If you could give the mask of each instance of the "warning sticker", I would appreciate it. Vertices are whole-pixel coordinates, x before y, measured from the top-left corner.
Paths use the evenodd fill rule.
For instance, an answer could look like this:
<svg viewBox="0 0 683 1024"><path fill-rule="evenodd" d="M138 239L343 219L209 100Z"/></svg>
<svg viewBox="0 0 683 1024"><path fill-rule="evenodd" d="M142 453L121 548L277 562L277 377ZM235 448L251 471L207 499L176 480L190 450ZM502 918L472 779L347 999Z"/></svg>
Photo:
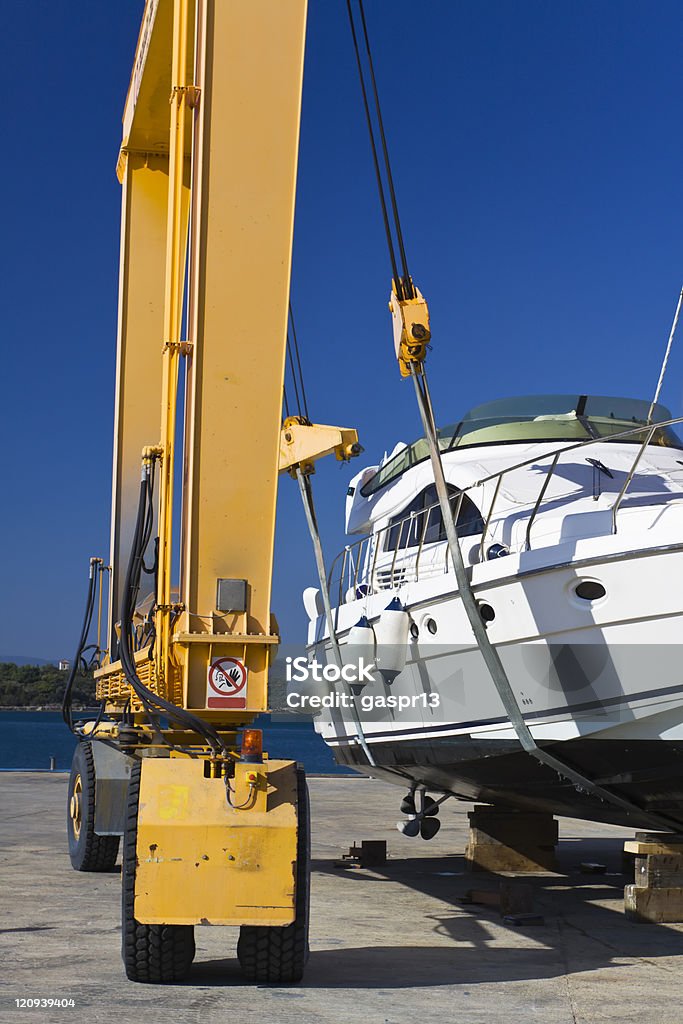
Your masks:
<svg viewBox="0 0 683 1024"><path fill-rule="evenodd" d="M207 678L207 699L206 704L207 708L245 709L247 705L246 691L247 675L247 670L243 662L236 658L226 657L213 661L209 668Z"/></svg>

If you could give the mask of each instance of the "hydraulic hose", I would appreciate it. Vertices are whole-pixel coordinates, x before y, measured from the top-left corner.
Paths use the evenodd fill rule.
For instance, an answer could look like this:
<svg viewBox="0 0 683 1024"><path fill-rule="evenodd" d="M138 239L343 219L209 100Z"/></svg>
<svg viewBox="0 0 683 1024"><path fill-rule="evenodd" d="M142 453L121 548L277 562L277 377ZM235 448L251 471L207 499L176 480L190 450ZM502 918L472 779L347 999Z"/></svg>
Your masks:
<svg viewBox="0 0 683 1024"><path fill-rule="evenodd" d="M67 680L62 701L62 716L65 723L72 733L78 735L74 729L72 713L72 690L89 634L95 603L98 566L98 560L93 558L90 562L89 579L85 612L78 645Z"/></svg>
<svg viewBox="0 0 683 1024"><path fill-rule="evenodd" d="M225 753L223 742L211 726L195 715L169 702L148 688L138 676L131 644L131 628L145 551L151 535L149 510L151 505L150 494L150 468L146 463L142 469L137 516L132 546L123 589L120 618L121 626L120 657L126 680L139 698L150 718L161 733L161 728L158 719L158 712L162 712L179 725L203 737L216 754Z"/></svg>

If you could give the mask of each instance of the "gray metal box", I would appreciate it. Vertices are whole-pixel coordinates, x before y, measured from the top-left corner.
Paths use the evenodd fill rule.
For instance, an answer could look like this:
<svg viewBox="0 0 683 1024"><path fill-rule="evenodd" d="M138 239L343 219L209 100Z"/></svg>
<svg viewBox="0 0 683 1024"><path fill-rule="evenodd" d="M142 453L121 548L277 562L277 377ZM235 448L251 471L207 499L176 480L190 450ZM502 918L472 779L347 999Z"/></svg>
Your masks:
<svg viewBox="0 0 683 1024"><path fill-rule="evenodd" d="M242 579L217 578L217 590L216 609L221 612L246 612L247 608L247 581Z"/></svg>

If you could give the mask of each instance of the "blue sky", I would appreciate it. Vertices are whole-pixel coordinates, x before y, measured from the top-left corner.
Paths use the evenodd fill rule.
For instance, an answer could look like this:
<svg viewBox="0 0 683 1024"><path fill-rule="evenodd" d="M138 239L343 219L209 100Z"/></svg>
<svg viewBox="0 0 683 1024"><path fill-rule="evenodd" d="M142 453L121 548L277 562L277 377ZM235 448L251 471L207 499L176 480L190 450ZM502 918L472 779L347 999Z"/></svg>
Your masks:
<svg viewBox="0 0 683 1024"><path fill-rule="evenodd" d="M437 416L445 424L482 401L518 393L583 392L651 397L683 276L681 253L680 3L572 0L464 3L459 0L365 0L411 269L431 307L434 347L428 361ZM114 174L122 109L143 4L135 0L111 4L61 0L8 0L4 9L5 138L3 235L2 500L0 511L0 655L69 656L78 636L89 555L107 554L118 262L119 187ZM419 433L413 394L395 367L387 302L390 275L343 0L310 0L292 294L313 419L358 427L370 465L399 439L410 440ZM273 604L287 641L302 640L306 623L299 594L316 576L295 486L287 477L281 485ZM328 557L343 545L343 499L351 470L322 464L314 481ZM678 416L683 413L682 338L670 364L662 398Z"/></svg>

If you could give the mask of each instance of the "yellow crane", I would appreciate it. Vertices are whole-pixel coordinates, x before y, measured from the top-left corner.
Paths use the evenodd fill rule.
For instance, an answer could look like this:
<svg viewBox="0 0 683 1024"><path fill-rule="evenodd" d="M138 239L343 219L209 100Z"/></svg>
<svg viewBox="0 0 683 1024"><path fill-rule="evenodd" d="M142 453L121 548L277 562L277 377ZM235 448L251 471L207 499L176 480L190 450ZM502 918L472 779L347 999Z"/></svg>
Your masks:
<svg viewBox="0 0 683 1024"><path fill-rule="evenodd" d="M111 870L123 835L123 958L129 979L171 983L187 974L194 954L193 925L239 925L238 955L245 974L254 981L294 981L301 977L307 956L309 848L306 782L295 762L268 759L252 722L267 706L267 676L280 636L270 608L277 478L285 470L303 482L320 456L331 453L345 461L360 450L354 430L312 424L300 416L281 421L306 11L306 0L146 0L123 120L123 138L116 172L123 187L110 566L93 558L84 638L109 570L108 653L96 675L101 718L81 728L70 779L67 823L72 864L81 871Z"/></svg>

